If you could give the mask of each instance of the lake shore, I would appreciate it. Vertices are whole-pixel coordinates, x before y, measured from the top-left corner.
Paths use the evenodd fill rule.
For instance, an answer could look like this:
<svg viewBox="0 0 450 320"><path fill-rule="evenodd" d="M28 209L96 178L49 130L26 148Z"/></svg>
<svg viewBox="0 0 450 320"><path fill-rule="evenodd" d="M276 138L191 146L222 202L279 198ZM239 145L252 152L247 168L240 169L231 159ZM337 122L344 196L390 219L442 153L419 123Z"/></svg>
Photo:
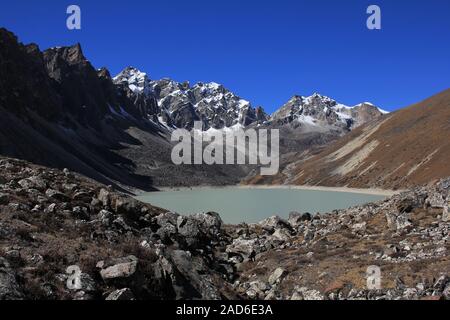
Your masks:
<svg viewBox="0 0 450 320"><path fill-rule="evenodd" d="M231 188L252 189L276 189L299 190L322 191L337 192L350 193L383 196L389 197L402 192L402 190L389 190L372 188L370 189L339 187L310 186L285 185L233 185L229 186L206 186L184 187L157 187L161 192L174 191L199 190L212 189L227 189Z"/></svg>

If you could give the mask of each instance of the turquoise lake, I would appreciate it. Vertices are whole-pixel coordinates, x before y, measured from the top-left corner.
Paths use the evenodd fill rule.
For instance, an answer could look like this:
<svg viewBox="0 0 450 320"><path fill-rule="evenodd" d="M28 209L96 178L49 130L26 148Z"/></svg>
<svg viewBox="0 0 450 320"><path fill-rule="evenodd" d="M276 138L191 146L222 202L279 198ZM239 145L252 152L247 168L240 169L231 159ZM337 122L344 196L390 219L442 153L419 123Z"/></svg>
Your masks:
<svg viewBox="0 0 450 320"><path fill-rule="evenodd" d="M358 205L381 200L386 196L346 192L293 189L284 189L280 188L268 189L230 187L228 188L202 188L189 190L146 193L136 198L141 201L182 214L187 215L196 213L213 211L219 213L225 223L236 224L243 222L250 223L255 223L276 214L286 219L291 211L315 213L326 213L336 209L343 209Z"/></svg>

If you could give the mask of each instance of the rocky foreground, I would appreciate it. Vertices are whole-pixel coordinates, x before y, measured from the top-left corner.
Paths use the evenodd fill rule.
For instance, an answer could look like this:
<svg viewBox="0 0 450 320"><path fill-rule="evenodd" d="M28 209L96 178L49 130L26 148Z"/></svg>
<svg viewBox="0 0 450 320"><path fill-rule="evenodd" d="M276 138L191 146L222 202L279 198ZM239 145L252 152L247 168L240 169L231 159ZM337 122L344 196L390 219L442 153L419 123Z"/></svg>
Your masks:
<svg viewBox="0 0 450 320"><path fill-rule="evenodd" d="M408 191L381 202L320 215L292 213L287 221L274 216L258 224L233 226L223 224L218 214L204 213L186 217L139 202L122 193L66 170L62 171L35 166L23 161L0 158L0 299L99 299L118 300L141 299L295 299L450 299L449 219L450 179ZM374 265L381 269L381 290L367 290L367 268Z"/></svg>

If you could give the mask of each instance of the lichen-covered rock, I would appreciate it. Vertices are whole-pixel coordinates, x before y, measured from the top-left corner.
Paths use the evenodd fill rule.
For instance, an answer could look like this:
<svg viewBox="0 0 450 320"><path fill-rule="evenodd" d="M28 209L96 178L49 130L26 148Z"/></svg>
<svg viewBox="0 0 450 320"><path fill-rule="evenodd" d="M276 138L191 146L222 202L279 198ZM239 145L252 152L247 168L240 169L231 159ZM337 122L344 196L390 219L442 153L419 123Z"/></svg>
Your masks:
<svg viewBox="0 0 450 320"><path fill-rule="evenodd" d="M213 236L217 236L221 229L223 223L221 218L219 214L214 212L209 212L207 213L198 213L193 215L192 218L193 218L199 222L200 229L204 232L202 233L208 234Z"/></svg>
<svg viewBox="0 0 450 320"><path fill-rule="evenodd" d="M238 238L233 241L228 247L227 245L226 252L228 253L232 256L234 255L238 255L242 256L244 260L248 260L254 258L254 256L258 253L259 253L260 244L258 239L253 239L247 240Z"/></svg>
<svg viewBox="0 0 450 320"><path fill-rule="evenodd" d="M289 223L285 220L281 218L278 216L272 216L258 223L263 228L268 230L272 230L272 231L278 228L282 228L291 229L291 227Z"/></svg>
<svg viewBox="0 0 450 320"><path fill-rule="evenodd" d="M311 221L312 219L312 217L310 213L303 213L291 212L289 215L288 223L294 228L296 228L306 221Z"/></svg>
<svg viewBox="0 0 450 320"><path fill-rule="evenodd" d="M40 191L45 191L45 188L46 190L48 184L47 183L43 178L37 176L33 176L28 178L20 180L18 183L22 188L27 189L36 189Z"/></svg>
<svg viewBox="0 0 450 320"><path fill-rule="evenodd" d="M136 271L138 263L138 259L133 256L130 256L122 258L111 259L108 261L100 261L96 266L101 269L100 272L101 277L105 280L109 280L118 279L128 278L134 275Z"/></svg>
<svg viewBox="0 0 450 320"><path fill-rule="evenodd" d="M270 276L268 280L269 284L273 285L278 284L281 282L286 275L288 273L282 268L277 268Z"/></svg>

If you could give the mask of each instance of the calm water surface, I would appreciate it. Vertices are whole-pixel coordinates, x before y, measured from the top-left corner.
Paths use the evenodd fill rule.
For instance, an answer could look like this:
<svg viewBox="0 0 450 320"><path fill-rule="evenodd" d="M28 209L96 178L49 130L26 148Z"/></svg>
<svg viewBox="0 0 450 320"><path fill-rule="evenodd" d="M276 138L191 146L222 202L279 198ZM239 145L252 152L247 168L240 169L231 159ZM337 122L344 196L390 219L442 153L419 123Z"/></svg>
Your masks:
<svg viewBox="0 0 450 320"><path fill-rule="evenodd" d="M381 200L383 196L331 191L321 191L290 189L245 189L237 188L209 189L203 188L199 189L176 191L168 191L144 194L138 197L139 200L182 214L188 215L194 213L214 211L220 214L224 222L234 224L243 222L252 223L258 222L268 217L275 215L287 218L291 211L315 213L319 212L323 213L330 212L335 209L344 209L353 206Z"/></svg>

